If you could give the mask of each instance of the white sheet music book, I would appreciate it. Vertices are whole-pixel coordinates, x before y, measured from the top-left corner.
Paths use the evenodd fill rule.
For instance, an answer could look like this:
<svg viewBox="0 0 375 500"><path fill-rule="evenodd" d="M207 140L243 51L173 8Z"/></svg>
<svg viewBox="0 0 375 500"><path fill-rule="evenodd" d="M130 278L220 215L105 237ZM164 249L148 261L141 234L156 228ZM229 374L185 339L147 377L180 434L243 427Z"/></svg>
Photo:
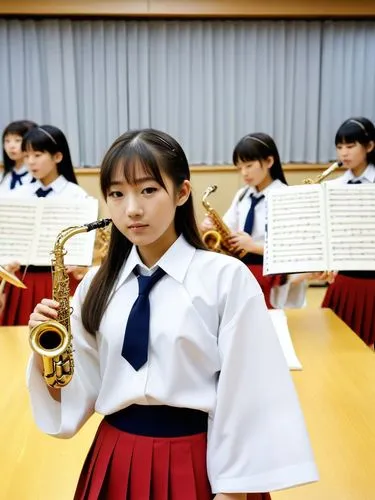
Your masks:
<svg viewBox="0 0 375 500"><path fill-rule="evenodd" d="M62 229L73 226L77 226L97 220L98 214L98 200L94 198L85 198L75 202L54 198L33 198L25 200L7 198L0 201L0 265L5 265L12 261L17 261L22 265L51 266L51 255L57 235ZM95 237L95 231L77 235L68 240L65 246L67 253L64 259L65 264L69 265L90 266L92 261Z"/></svg>
<svg viewBox="0 0 375 500"><path fill-rule="evenodd" d="M289 330L286 315L284 311L280 309L269 310L269 312L275 329L289 368L291 370L302 370L302 365L296 354L292 341Z"/></svg>
<svg viewBox="0 0 375 500"><path fill-rule="evenodd" d="M264 274L292 273L335 270L375 270L375 184L348 185L327 182L322 184L291 186L282 190L272 190L266 195L267 219L264 261Z"/></svg>

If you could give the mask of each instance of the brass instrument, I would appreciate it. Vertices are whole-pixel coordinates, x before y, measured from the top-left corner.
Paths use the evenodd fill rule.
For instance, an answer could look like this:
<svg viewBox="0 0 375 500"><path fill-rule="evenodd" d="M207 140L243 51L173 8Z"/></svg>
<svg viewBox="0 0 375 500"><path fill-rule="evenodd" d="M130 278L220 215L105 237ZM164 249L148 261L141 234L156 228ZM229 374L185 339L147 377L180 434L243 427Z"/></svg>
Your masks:
<svg viewBox="0 0 375 500"><path fill-rule="evenodd" d="M66 271L64 261L64 257L66 253L64 246L67 240L78 234L105 227L111 222L111 219L102 219L92 223L66 228L58 234L53 250L52 267L53 300L59 302L58 316L57 320L49 320L33 327L30 333L29 342L32 350L42 356L43 364L43 375L47 385L54 388L58 388L66 386L71 380L74 372L74 364L70 321L71 309L69 301L70 292L69 285L69 277Z"/></svg>
<svg viewBox="0 0 375 500"><path fill-rule="evenodd" d="M314 180L310 178L304 179L303 183L306 184L316 184L321 182L326 179L329 175L337 169L341 167L343 163L339 161L334 163L323 172Z"/></svg>
<svg viewBox="0 0 375 500"><path fill-rule="evenodd" d="M0 290L1 292L4 287L5 283L8 282L13 285L20 288L24 288L25 289L26 287L22 281L18 279L16 275L12 273L5 268L1 266L0 267L0 278L2 278L0 286Z"/></svg>
<svg viewBox="0 0 375 500"><path fill-rule="evenodd" d="M202 235L202 239L207 248L214 251L234 256L242 259L248 252L244 250L241 250L237 252L233 252L227 242L232 232L219 215L216 210L215 211L207 200L207 199L210 194L216 191L217 187L216 185L210 185L205 191L203 195L202 202L203 205L211 219L215 228L207 231Z"/></svg>

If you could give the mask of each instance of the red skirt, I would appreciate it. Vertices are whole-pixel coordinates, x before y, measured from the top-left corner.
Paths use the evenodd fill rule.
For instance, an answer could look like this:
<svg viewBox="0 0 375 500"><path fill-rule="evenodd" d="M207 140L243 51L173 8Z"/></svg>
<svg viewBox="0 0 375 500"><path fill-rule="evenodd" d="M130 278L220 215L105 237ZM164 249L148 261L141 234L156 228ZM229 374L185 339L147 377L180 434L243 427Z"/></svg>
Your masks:
<svg viewBox="0 0 375 500"><path fill-rule="evenodd" d="M29 317L36 305L44 298L52 298L52 275L50 271L39 271L27 272L24 278L22 271L16 273L17 277L23 281L27 288L26 289L18 288L9 284L6 285L5 290L6 301L3 315L0 321L0 325L5 326L9 326L28 325ZM79 283L73 276L70 276L70 292L72 296Z"/></svg>
<svg viewBox="0 0 375 500"><path fill-rule="evenodd" d="M250 264L246 266L250 269L250 270L260 285L265 298L266 304L269 309L274 309L270 302L271 291L273 287L281 286L286 280L286 275L281 274L277 275L271 275L263 276L263 264Z"/></svg>
<svg viewBox="0 0 375 500"><path fill-rule="evenodd" d="M75 500L212 500L214 496L211 491L206 469L207 434L203 433L183 437L171 438L157 438L135 435L120 430L103 420L100 425L82 470L74 498ZM270 494L264 494L256 493L247 495L248 500L270 500Z"/></svg>
<svg viewBox="0 0 375 500"><path fill-rule="evenodd" d="M340 274L338 274L334 282L329 286L321 307L331 308L367 345L373 345L375 342L375 280L350 277Z"/></svg>

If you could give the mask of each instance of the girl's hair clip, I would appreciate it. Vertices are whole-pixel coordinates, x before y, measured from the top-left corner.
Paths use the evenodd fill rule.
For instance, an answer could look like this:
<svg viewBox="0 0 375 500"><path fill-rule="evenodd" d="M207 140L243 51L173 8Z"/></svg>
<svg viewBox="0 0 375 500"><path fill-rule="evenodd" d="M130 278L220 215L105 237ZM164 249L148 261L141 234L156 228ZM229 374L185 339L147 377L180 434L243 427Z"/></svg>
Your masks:
<svg viewBox="0 0 375 500"><path fill-rule="evenodd" d="M40 127L38 127L38 130L42 131L45 135L49 137L56 146L57 144L57 142L56 141L51 134L42 128Z"/></svg>

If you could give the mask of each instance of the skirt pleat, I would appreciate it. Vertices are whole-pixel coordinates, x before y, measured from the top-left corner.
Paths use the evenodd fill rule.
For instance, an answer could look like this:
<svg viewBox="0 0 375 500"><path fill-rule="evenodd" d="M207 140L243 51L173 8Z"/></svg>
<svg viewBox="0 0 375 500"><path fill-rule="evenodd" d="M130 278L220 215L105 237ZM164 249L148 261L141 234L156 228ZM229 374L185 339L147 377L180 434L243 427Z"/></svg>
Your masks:
<svg viewBox="0 0 375 500"><path fill-rule="evenodd" d="M157 438L134 435L119 430L103 420L100 425L93 443L83 467L78 483L74 500L212 500L214 496L211 491L206 469L207 437L206 433L174 438ZM254 493L247 496L248 500L270 500L269 494Z"/></svg>
<svg viewBox="0 0 375 500"><path fill-rule="evenodd" d="M143 436L138 436L134 441L134 447L132 452L132 456L130 468L130 476L128 498L132 499L147 500L151 499L151 483L153 459L153 439Z"/></svg>
<svg viewBox="0 0 375 500"><path fill-rule="evenodd" d="M135 437L124 433L121 433L118 438L111 462L111 466L108 477L109 479L106 490L106 500L116 500L120 498L126 499L129 488L130 478L131 464L133 456ZM112 430L114 429L117 433L117 430L108 425Z"/></svg>
<svg viewBox="0 0 375 500"><path fill-rule="evenodd" d="M28 272L23 278L23 273L19 272L16 273L17 277L23 281L27 288L23 289L7 284L5 288L6 301L3 315L0 324L4 326L28 325L29 317L36 305L44 298L52 298L52 276L50 272L42 271L40 272ZM73 295L79 283L73 276L70 276L70 295Z"/></svg>
<svg viewBox="0 0 375 500"><path fill-rule="evenodd" d="M246 266L250 269L250 270L259 284L261 288L265 298L266 304L268 309L274 309L270 301L271 293L272 288L281 286L286 283L287 279L287 275L283 274L263 276L263 264L250 264Z"/></svg>
<svg viewBox="0 0 375 500"><path fill-rule="evenodd" d="M333 284L329 286L321 306L332 309L367 345L373 345L375 341L375 280L349 277L344 275L338 274Z"/></svg>
<svg viewBox="0 0 375 500"><path fill-rule="evenodd" d="M153 500L165 500L169 494L169 478L170 450L170 444L169 440L157 440L154 445L152 480L153 489L154 493Z"/></svg>
<svg viewBox="0 0 375 500"><path fill-rule="evenodd" d="M268 309L274 309L270 302L271 291L272 287L271 284L271 280L267 276L263 276L263 265L251 264L247 266L250 270L259 284L261 288L265 298L266 304Z"/></svg>

